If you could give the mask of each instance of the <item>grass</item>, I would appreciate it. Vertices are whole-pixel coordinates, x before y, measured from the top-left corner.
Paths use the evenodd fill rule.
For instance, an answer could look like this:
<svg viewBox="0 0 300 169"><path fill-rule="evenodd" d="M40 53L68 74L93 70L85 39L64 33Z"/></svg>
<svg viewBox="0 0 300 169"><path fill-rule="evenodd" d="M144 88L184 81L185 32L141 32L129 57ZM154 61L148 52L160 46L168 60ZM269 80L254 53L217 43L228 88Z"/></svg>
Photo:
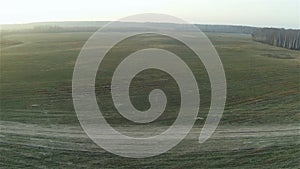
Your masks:
<svg viewBox="0 0 300 169"><path fill-rule="evenodd" d="M1 102L1 126L0 141L1 157L0 164L1 168L296 168L300 165L298 161L300 145L299 140L300 103L299 74L300 52L271 46L252 41L250 35L230 34L207 34L217 50L223 63L226 75L228 89L227 102L220 126L212 138L203 144L198 144L197 139L204 120L197 121L190 135L185 138L178 146L164 154L152 158L140 159L127 159L109 153L98 147L85 135L80 126L73 108L71 93L71 83L74 64L81 48L85 42L92 33L73 32L67 33L29 33L10 34L2 36L2 42L9 42L1 46L1 58L0 62L1 76L0 98ZM146 71L139 74L133 81L131 88L131 97L134 105L142 111L150 106L146 99L150 90L161 85L168 96L172 96L168 110L155 122L139 129L151 134L163 131L174 121L179 103L176 83L165 73L153 71ZM105 102L99 102L99 107L105 111L105 116L111 125L122 131L129 129L133 124L121 117L115 110L112 103L109 99L110 93L108 86L111 72L124 53L137 50L121 43L118 48L111 53L109 59L104 60L107 66L98 72L96 87L97 97ZM187 55L183 48L178 48L178 42L165 45L152 46L172 50L180 54L193 69L200 86L201 100L201 106L199 116L205 118L209 106L210 96L209 83L206 72L202 64L195 61L192 55ZM148 35L147 41L142 41L146 38L142 36L134 37L131 41L139 40L144 42L135 48L142 47L150 42L171 42L169 38L152 35ZM280 54L290 55L294 59L282 59L267 56L276 56ZM147 131L152 127L158 131Z"/></svg>

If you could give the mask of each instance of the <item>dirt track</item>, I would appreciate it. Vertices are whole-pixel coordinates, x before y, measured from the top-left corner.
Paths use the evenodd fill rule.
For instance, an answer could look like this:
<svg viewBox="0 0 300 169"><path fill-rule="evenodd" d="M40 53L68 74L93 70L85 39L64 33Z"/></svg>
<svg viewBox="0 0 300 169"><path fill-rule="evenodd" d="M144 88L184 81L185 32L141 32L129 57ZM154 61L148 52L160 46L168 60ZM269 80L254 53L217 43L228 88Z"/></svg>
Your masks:
<svg viewBox="0 0 300 169"><path fill-rule="evenodd" d="M295 137L299 137L300 130L299 126L293 125L274 125L272 126L219 126L213 136L202 146L197 141L201 129L194 127L186 138L184 142L188 142L192 141L192 144L199 145L201 150L209 151L228 150L255 148L259 148L276 144L280 141L280 144L292 142L300 143L300 140ZM73 151L84 151L95 152L104 151L94 144L92 142L79 126L53 125L48 127L31 124L27 124L15 122L1 121L1 130L0 139L2 143L21 145L33 147L68 150ZM183 149L186 151L193 151L189 150Z"/></svg>

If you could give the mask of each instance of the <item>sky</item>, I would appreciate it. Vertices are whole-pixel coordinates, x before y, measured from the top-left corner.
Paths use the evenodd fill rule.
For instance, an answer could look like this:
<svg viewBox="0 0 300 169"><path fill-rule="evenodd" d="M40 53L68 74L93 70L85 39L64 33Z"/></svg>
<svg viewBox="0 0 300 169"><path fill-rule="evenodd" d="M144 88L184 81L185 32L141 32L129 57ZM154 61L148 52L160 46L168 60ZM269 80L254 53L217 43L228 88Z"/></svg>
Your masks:
<svg viewBox="0 0 300 169"><path fill-rule="evenodd" d="M189 23L210 24L241 25L264 27L270 27L291 28L300 29L300 0L82 0L78 1L72 0L49 0L45 1L39 0L1 0L0 15L0 24L30 23L35 22L60 21L114 21L127 16L143 13L159 13L171 15L183 19Z"/></svg>

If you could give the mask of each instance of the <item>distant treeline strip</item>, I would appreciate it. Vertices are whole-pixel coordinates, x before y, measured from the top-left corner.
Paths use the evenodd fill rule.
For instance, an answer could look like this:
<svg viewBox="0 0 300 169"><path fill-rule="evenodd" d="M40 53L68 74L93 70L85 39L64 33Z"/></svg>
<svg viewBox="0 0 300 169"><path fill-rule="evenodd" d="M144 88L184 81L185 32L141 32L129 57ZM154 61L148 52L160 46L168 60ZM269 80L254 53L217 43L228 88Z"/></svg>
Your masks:
<svg viewBox="0 0 300 169"><path fill-rule="evenodd" d="M276 46L290 49L299 50L300 50L300 30L287 30L283 29L267 28L259 28L261 29L257 29L252 35L253 40L260 42L265 43Z"/></svg>
<svg viewBox="0 0 300 169"><path fill-rule="evenodd" d="M246 26L222 25L212 25L196 24L197 27L204 32L227 33L251 34L254 41L256 41L280 47L297 50L300 50L300 30L291 30L272 28L261 28ZM109 22L105 21L86 21L82 22L54 22L36 23L16 25L1 25L2 27L1 33L4 34L27 33L40 33L73 32L94 32ZM114 25L114 27L110 28L110 31L153 31L153 26L158 24L163 27L175 29L185 29L185 31L189 31L186 26L180 24L164 23L146 23L124 22L120 22Z"/></svg>
<svg viewBox="0 0 300 169"><path fill-rule="evenodd" d="M247 34L251 34L255 32L257 28L256 27L244 26L225 25L212 25L196 24L196 25L201 31L206 32L226 33L230 33Z"/></svg>

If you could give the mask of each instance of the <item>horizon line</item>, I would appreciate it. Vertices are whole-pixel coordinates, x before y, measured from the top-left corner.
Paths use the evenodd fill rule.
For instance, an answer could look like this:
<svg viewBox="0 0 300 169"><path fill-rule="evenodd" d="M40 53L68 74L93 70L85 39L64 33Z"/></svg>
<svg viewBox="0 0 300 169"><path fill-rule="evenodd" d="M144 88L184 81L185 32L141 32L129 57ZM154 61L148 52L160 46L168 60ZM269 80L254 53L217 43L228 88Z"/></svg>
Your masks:
<svg viewBox="0 0 300 169"><path fill-rule="evenodd" d="M0 26L9 26L20 25L24 25L48 23L55 23L72 22L110 22L123 22L121 21L100 20L66 20L64 21L38 21L34 22L14 23L0 23ZM203 25L220 26L241 26L246 27L263 28L270 28L285 29L300 30L300 26L297 28L292 27L276 26L263 26L249 25L237 24L219 23L186 23L188 24L199 25ZM125 22L128 23L157 23L174 24L179 24L181 23L167 22L138 22L132 21L130 22Z"/></svg>

